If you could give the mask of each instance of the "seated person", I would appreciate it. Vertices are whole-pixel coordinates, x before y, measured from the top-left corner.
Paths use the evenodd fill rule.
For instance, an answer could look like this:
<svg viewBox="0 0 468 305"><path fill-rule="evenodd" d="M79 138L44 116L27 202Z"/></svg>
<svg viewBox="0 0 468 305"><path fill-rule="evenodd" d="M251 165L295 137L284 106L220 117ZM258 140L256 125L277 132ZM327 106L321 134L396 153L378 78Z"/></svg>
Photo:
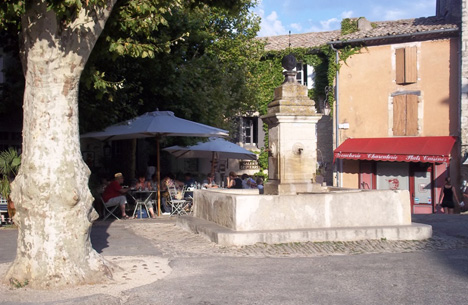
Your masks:
<svg viewBox="0 0 468 305"><path fill-rule="evenodd" d="M263 179L264 178L258 177L256 181L257 187L259 189L259 193L262 194L264 194L264 190Z"/></svg>
<svg viewBox="0 0 468 305"><path fill-rule="evenodd" d="M242 179L238 177L236 173L231 171L227 179L227 188L240 189L242 189Z"/></svg>
<svg viewBox="0 0 468 305"><path fill-rule="evenodd" d="M152 189L151 184L148 180L147 182L144 174L140 174L138 178L138 181L135 186L135 189L141 191L147 191ZM150 203L147 207L151 218L155 218L153 204L152 206L151 201L149 201ZM137 198L144 201L147 197L148 193L135 193L139 196Z"/></svg>
<svg viewBox="0 0 468 305"><path fill-rule="evenodd" d="M184 176L184 185L187 187L191 187L195 186L196 181L195 180L190 173L185 173Z"/></svg>
<svg viewBox="0 0 468 305"><path fill-rule="evenodd" d="M138 178L138 180L135 186L135 189L138 190L151 190L151 183L148 181L146 181L145 176L142 174L140 174Z"/></svg>
<svg viewBox="0 0 468 305"><path fill-rule="evenodd" d="M107 207L111 207L116 205L120 205L122 219L128 219L129 217L125 211L125 205L127 204L127 200L125 195L129 190L129 188L122 188L121 184L123 183L124 179L122 173L117 173L114 175L115 179L104 189L102 196L104 203Z"/></svg>
<svg viewBox="0 0 468 305"><path fill-rule="evenodd" d="M207 174L207 179L205 179L202 183L202 188L218 188L218 186L215 182L214 179L214 175L210 173Z"/></svg>
<svg viewBox="0 0 468 305"><path fill-rule="evenodd" d="M196 182L195 180L190 173L185 173L184 176L184 186L187 188L193 188L196 186ZM193 191L189 191L185 192L185 197L192 198L193 198Z"/></svg>
<svg viewBox="0 0 468 305"><path fill-rule="evenodd" d="M257 184L256 184L255 180L254 180L247 174L243 174L241 180L242 178L242 188L245 189L257 188Z"/></svg>
<svg viewBox="0 0 468 305"><path fill-rule="evenodd" d="M171 211L171 208L168 202L169 202L170 198L169 191L168 191L170 187L175 187L176 189L182 187L183 187L183 183L175 179L175 176L171 173L170 173L165 176L161 182L160 192L161 196L161 208L163 211L162 215L170 215Z"/></svg>

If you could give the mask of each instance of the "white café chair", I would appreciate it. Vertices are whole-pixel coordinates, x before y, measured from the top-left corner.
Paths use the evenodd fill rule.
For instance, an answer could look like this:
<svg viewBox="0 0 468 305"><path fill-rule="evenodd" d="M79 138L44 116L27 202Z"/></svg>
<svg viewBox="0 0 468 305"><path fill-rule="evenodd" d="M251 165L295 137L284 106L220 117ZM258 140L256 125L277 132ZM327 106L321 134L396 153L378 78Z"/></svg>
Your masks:
<svg viewBox="0 0 468 305"><path fill-rule="evenodd" d="M119 209L119 204L113 205L112 206L105 203L102 197L100 197L104 208L104 216L103 220L105 220L112 215L113 216L118 220L120 219L114 214L117 209L118 207Z"/></svg>
<svg viewBox="0 0 468 305"><path fill-rule="evenodd" d="M196 188L193 186L184 186L185 189L184 194L184 198L187 202L187 207L186 205L185 211L188 213L186 214L191 214L193 211L194 205L193 201L193 197L186 193L193 193Z"/></svg>
<svg viewBox="0 0 468 305"><path fill-rule="evenodd" d="M187 200L184 199L184 195L185 189L184 187L180 193L175 186L172 186L168 188L168 189L170 197L170 201L169 204L172 208L172 210L170 216L187 214L185 210L186 205L188 204Z"/></svg>

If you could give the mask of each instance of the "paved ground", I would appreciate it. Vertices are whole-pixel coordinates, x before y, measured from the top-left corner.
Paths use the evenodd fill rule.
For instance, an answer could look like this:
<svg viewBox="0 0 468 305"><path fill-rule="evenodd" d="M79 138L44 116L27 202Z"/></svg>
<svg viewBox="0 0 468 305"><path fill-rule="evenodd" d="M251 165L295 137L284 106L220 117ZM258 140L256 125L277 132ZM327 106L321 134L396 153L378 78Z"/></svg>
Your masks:
<svg viewBox="0 0 468 305"><path fill-rule="evenodd" d="M141 256L149 259L143 265L159 265L156 273L168 272L153 281L150 276L146 282L128 289L99 290L77 295L72 293L61 296L28 290L0 291L0 304L126 304L353 304L463 304L468 302L468 215L416 215L413 221L433 225L434 237L426 241L370 241L335 243L293 243L277 245L258 244L253 246L235 247L221 247L176 226L174 218L147 219L95 223L92 234L92 241L96 250L109 258L127 258ZM16 230L4 230L0 231L0 263L13 261L16 241ZM166 261L169 269L163 268Z"/></svg>

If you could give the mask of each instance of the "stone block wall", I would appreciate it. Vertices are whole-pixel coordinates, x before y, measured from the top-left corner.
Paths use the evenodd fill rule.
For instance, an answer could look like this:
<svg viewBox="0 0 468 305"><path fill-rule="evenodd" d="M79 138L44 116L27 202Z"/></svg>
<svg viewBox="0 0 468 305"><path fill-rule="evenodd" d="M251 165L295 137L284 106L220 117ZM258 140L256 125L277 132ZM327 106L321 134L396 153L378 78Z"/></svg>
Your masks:
<svg viewBox="0 0 468 305"><path fill-rule="evenodd" d="M411 225L410 197L408 191L404 190L393 191L389 190L345 190L293 195L259 195L241 190L209 189L211 190L195 190L194 195L195 208L193 216L209 221L226 228L239 232L269 230L290 230L320 228L338 228L396 226Z"/></svg>

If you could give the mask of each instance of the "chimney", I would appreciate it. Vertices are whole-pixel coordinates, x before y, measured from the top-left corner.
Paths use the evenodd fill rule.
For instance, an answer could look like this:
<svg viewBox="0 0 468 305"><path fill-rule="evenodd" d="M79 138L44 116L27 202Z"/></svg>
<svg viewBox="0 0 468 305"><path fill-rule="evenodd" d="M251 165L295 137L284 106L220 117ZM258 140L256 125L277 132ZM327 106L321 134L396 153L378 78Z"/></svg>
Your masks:
<svg viewBox="0 0 468 305"><path fill-rule="evenodd" d="M362 17L357 20L358 31L367 31L372 29L372 27L371 22L366 19L365 17Z"/></svg>
<svg viewBox="0 0 468 305"><path fill-rule="evenodd" d="M447 21L458 23L461 22L462 1L467 1L465 0L437 0L436 5L436 16L440 18L444 18Z"/></svg>

